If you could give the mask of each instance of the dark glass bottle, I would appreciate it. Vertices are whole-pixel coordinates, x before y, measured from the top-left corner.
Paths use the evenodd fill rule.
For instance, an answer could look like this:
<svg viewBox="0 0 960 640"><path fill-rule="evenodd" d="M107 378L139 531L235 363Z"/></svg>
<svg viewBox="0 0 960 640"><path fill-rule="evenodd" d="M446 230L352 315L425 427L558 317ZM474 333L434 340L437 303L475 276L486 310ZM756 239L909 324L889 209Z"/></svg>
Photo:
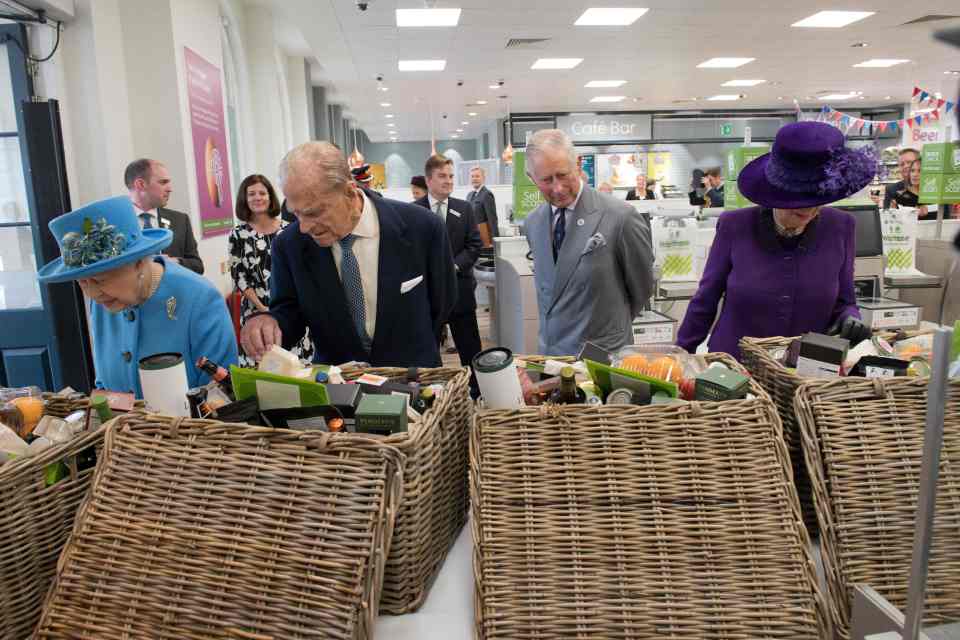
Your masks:
<svg viewBox="0 0 960 640"><path fill-rule="evenodd" d="M422 388L421 395L421 400L426 411L432 408L434 404L436 399L436 395L434 389L429 386Z"/></svg>
<svg viewBox="0 0 960 640"><path fill-rule="evenodd" d="M560 385L550 396L550 401L554 404L586 404L586 393L576 385L575 370L570 366L566 366L561 369L560 376L561 380Z"/></svg>
<svg viewBox="0 0 960 640"><path fill-rule="evenodd" d="M235 400L231 377L227 370L204 356L201 356L196 363L197 368L207 374L217 383L220 388L232 401Z"/></svg>

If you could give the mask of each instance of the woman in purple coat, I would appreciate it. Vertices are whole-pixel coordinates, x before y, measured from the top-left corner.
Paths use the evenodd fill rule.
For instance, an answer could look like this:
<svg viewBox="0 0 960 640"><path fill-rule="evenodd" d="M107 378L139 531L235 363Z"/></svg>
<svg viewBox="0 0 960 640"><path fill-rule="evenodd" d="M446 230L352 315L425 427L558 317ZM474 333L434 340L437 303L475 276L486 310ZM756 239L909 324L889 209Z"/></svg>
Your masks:
<svg viewBox="0 0 960 640"><path fill-rule="evenodd" d="M744 337L797 336L808 332L835 333L856 339L869 334L859 319L854 289L855 219L844 211L823 206L861 191L873 178L877 169L877 152L871 147L855 150L845 148L843 133L826 123L798 122L780 128L771 152L747 164L737 180L742 195L761 206L726 212L719 219L715 237L702 278L678 334L678 345L693 353L710 333L709 351L729 353L739 359L739 340ZM722 298L724 304L714 327L714 321Z"/></svg>

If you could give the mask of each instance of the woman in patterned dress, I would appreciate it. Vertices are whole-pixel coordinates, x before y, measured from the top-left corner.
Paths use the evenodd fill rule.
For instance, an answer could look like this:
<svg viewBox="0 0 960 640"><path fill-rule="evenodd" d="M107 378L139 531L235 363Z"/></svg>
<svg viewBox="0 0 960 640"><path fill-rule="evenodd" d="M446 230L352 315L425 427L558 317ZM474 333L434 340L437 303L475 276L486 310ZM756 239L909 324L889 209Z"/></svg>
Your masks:
<svg viewBox="0 0 960 640"><path fill-rule="evenodd" d="M270 299L271 249L273 241L288 223L280 218L280 204L273 187L265 175L253 174L243 180L238 190L235 208L236 216L241 222L232 232L229 239L231 273L236 289L242 294L241 315L241 326L252 314L269 310ZM300 358L308 361L312 359L313 349L309 333L291 351ZM256 362L241 351L239 364L244 367L256 367Z"/></svg>

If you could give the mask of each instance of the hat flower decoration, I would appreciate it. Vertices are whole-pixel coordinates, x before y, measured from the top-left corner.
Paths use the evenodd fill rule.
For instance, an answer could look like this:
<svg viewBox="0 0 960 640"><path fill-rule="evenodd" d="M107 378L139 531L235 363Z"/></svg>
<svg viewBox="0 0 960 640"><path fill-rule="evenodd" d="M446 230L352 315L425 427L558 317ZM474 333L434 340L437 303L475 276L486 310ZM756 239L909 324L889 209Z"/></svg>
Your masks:
<svg viewBox="0 0 960 640"><path fill-rule="evenodd" d="M74 232L69 232L61 239L63 259L64 264L69 267L85 267L105 259L116 257L121 255L127 243L125 238L114 225L109 224L104 218L100 218L95 222L88 218L84 218L82 233Z"/></svg>

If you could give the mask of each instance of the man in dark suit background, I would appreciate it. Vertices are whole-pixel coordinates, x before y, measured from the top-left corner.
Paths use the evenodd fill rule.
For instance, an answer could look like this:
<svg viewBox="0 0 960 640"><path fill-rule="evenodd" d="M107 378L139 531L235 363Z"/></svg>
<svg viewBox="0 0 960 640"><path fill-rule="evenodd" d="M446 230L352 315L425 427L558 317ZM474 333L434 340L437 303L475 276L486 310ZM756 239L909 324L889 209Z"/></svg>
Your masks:
<svg viewBox="0 0 960 640"><path fill-rule="evenodd" d="M185 267L201 275L204 273L204 265L199 255L189 216L184 213L165 208L172 191L172 184L168 170L161 162L145 158L132 161L125 170L124 179L142 228L167 228L173 233L173 242L163 253Z"/></svg>
<svg viewBox="0 0 960 640"><path fill-rule="evenodd" d="M486 249L493 246L493 239L499 236L497 211L494 193L485 187L485 171L478 166L471 169L470 177L473 190L468 195L467 200L474 208L477 218L478 229Z"/></svg>
<svg viewBox="0 0 960 640"><path fill-rule="evenodd" d="M428 196L417 200L417 204L430 210L436 219L444 221L456 268L458 297L457 303L449 317L448 323L463 366L471 366L473 359L482 349L477 320L475 294L476 282L473 272L482 245L473 208L470 203L450 196L453 190L454 180L453 160L434 154L427 161L425 167L425 177L428 188ZM475 380L470 382L476 392Z"/></svg>
<svg viewBox="0 0 960 640"><path fill-rule="evenodd" d="M297 221L279 234L272 247L271 302L269 312L251 316L242 328L241 341L245 352L258 359L275 343L288 349L298 342L308 326L315 346L314 361L334 364L362 360L375 366L434 367L442 365L436 337L456 301L456 280L452 256L442 221L420 207L370 195L354 182L343 153L328 142L307 142L289 152L280 166L281 188Z"/></svg>

